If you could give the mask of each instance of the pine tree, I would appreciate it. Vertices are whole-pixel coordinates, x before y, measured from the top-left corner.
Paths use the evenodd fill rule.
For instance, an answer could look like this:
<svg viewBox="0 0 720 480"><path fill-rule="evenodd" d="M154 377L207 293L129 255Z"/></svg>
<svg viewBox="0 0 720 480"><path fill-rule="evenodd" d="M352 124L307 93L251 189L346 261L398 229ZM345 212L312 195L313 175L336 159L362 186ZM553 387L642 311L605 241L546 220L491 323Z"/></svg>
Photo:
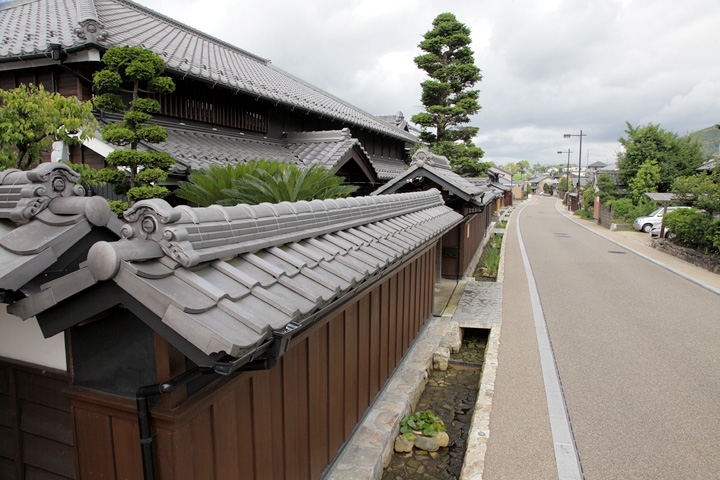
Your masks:
<svg viewBox="0 0 720 480"><path fill-rule="evenodd" d="M158 101L148 96L153 93L166 94L175 91L175 86L171 78L162 75L165 69L165 62L153 52L139 47L122 46L109 49L102 58L106 66L94 75L95 86L103 93L94 100L97 107L113 112L124 112L123 121L103 126L101 130L104 141L123 148L114 151L106 157L106 161L111 167L104 169L100 178L114 184L115 194L125 194L132 203L142 199L163 197L169 193L168 189L157 184L167 179L167 171L175 162L171 156L162 152L137 150L140 143L160 143L167 140L167 131L158 125L148 124L154 114L160 112L160 105ZM127 209L128 205L121 202L113 202L113 209L117 212ZM129 106L124 103L123 95L130 98Z"/></svg>
<svg viewBox="0 0 720 480"><path fill-rule="evenodd" d="M425 53L414 58L416 65L427 73L430 79L422 82L422 102L425 107L425 112L414 115L411 120L420 125L423 129L420 139L429 144L432 152L448 157L458 173L474 175L482 174L490 165L477 162L485 153L473 144L472 140L479 128L467 126L470 121L470 116L477 113L481 108L478 102L479 90L472 89L482 78L480 70L474 63L473 52L470 47L470 29L458 21L453 13L444 13L437 16L433 22L433 29L425 33L424 38L418 46Z"/></svg>

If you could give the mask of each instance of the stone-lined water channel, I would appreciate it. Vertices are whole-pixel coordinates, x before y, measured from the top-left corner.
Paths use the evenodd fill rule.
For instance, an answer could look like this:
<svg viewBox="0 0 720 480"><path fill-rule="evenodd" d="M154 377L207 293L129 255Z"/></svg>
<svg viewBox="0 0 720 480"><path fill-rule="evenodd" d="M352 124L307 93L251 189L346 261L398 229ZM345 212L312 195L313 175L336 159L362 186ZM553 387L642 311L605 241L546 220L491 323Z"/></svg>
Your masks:
<svg viewBox="0 0 720 480"><path fill-rule="evenodd" d="M449 367L446 371L434 370L430 372L428 383L424 389L415 411L430 410L441 418L446 426L450 441L448 447L441 448L436 452L430 452L414 449L409 453L394 453L391 462L384 471L382 480L450 480L459 478L466 448L466 441L480 382L481 372L489 330L479 329L465 329L463 335L462 347L459 352L451 354Z"/></svg>

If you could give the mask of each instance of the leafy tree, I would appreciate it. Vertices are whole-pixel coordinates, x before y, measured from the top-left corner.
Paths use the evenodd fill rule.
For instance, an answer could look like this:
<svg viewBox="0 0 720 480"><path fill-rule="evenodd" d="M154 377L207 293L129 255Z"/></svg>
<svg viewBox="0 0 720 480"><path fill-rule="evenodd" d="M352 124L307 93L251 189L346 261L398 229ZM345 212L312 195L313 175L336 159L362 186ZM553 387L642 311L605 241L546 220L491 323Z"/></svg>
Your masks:
<svg viewBox="0 0 720 480"><path fill-rule="evenodd" d="M692 175L695 169L701 165L705 158L701 150L701 146L697 139L681 138L675 133L666 131L651 123L646 126L634 127L627 121L626 138L620 137L619 141L624 148L623 152L618 153L618 165L621 180L628 184L637 174L643 164L648 160L656 160L660 170L659 191L669 191L675 177Z"/></svg>
<svg viewBox="0 0 720 480"><path fill-rule="evenodd" d="M712 215L720 211L720 166L716 166L712 171L691 176L677 178L673 184L672 191L680 200L690 204L694 207L705 211Z"/></svg>
<svg viewBox="0 0 720 480"><path fill-rule="evenodd" d="M547 172L548 168L548 167L539 163L537 163L532 166L532 172L535 174L542 174Z"/></svg>
<svg viewBox="0 0 720 480"><path fill-rule="evenodd" d="M616 197L617 193L617 186L611 176L607 174L602 174L598 179L597 183L597 187L599 190L596 195L599 199L601 204L605 205L609 205Z"/></svg>
<svg viewBox="0 0 720 480"><path fill-rule="evenodd" d="M520 172L520 168L518 164L513 162L509 162L502 167L502 168L513 175L513 176Z"/></svg>
<svg viewBox="0 0 720 480"><path fill-rule="evenodd" d="M558 190L562 192L567 192L568 190L568 180L567 176L560 178L560 180L558 186Z"/></svg>
<svg viewBox="0 0 720 480"><path fill-rule="evenodd" d="M420 138L430 146L431 151L437 154L446 156L456 168L459 173L468 173L482 168L473 165L485 153L473 144L472 140L479 128L466 126L470 121L470 116L478 112L481 108L477 101L480 90L473 90L474 85L482 79L479 68L474 65L473 52L470 48L471 41L469 28L457 20L453 13L442 13L433 20L433 29L426 32L418 46L424 53L414 59L416 65L427 73L430 79L423 82L421 99L426 111L415 115L411 119L423 128Z"/></svg>
<svg viewBox="0 0 720 480"><path fill-rule="evenodd" d="M115 194L125 194L132 203L142 199L163 197L169 193L168 189L157 184L167 179L167 171L175 162L171 156L162 152L137 150L140 142L159 143L166 141L168 132L158 125L148 124L154 114L160 111L159 101L147 97L151 93L167 94L174 91L175 86L171 78L163 75L165 63L159 56L148 50L139 47L123 46L109 49L102 58L106 66L94 75L95 86L103 93L95 100L96 107L114 112L124 112L123 122L102 126L103 139L112 144L124 148L116 150L106 157L106 162L112 166L102 170L102 179L113 183ZM123 211L129 206L120 201L113 205L115 211ZM125 104L123 96L130 99L129 106Z"/></svg>
<svg viewBox="0 0 720 480"><path fill-rule="evenodd" d="M531 169L530 166L529 162L525 160L524 160L517 162L517 164L519 169L519 173L524 174L525 174L529 173Z"/></svg>
<svg viewBox="0 0 720 480"><path fill-rule="evenodd" d="M628 184L629 190L634 203L638 205L641 200L646 199L645 192L656 192L661 178L661 171L656 160L652 159L647 159L640 167L635 177L631 178Z"/></svg>
<svg viewBox="0 0 720 480"><path fill-rule="evenodd" d="M41 152L50 150L53 142L79 143L94 136L94 130L97 124L92 114L92 104L88 102L81 102L75 97L64 97L58 93L52 93L45 90L43 86L23 85L11 90L0 90L0 102L3 106L0 110L0 169L11 168L27 170L32 168L41 161Z"/></svg>

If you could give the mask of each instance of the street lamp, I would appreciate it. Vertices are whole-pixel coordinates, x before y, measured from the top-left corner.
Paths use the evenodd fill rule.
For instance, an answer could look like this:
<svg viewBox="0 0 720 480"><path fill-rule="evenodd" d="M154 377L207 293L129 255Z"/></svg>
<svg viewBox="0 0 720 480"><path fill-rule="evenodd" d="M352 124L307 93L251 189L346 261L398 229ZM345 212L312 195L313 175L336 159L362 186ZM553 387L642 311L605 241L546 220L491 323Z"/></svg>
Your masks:
<svg viewBox="0 0 720 480"><path fill-rule="evenodd" d="M566 138L570 138L574 136L576 136L580 137L580 148L579 155L578 176L577 189L579 194L580 188L581 165L582 145L582 137L588 135L583 134L581 129L579 134L564 134L563 137Z"/></svg>
<svg viewBox="0 0 720 480"><path fill-rule="evenodd" d="M566 176L566 184L567 190L566 195L569 194L570 187L569 178L569 169L570 155L571 151L569 148L567 151L568 159L567 163ZM570 209L570 201L566 201L568 210ZM567 153L563 151L558 151L557 154L562 154Z"/></svg>

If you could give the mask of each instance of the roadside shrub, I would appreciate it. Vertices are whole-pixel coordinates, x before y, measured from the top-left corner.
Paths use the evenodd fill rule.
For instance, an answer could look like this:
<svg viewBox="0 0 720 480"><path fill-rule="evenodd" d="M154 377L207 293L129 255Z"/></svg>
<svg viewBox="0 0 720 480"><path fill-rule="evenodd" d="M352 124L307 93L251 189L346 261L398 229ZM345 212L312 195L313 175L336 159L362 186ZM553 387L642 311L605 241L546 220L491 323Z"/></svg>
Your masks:
<svg viewBox="0 0 720 480"><path fill-rule="evenodd" d="M709 254L716 254L720 253L720 219L715 219L706 213L693 209L679 209L668 213L665 217L664 222L674 236L672 241L680 245L691 248Z"/></svg>
<svg viewBox="0 0 720 480"><path fill-rule="evenodd" d="M593 212L585 208L575 210L574 215L575 215L587 220L590 220L594 218L593 213Z"/></svg>
<svg viewBox="0 0 720 480"><path fill-rule="evenodd" d="M641 200L638 205L634 205L630 198L623 198L613 201L613 220L617 221L620 223L632 223L636 217L645 216L652 212L656 207L655 203L648 200Z"/></svg>

